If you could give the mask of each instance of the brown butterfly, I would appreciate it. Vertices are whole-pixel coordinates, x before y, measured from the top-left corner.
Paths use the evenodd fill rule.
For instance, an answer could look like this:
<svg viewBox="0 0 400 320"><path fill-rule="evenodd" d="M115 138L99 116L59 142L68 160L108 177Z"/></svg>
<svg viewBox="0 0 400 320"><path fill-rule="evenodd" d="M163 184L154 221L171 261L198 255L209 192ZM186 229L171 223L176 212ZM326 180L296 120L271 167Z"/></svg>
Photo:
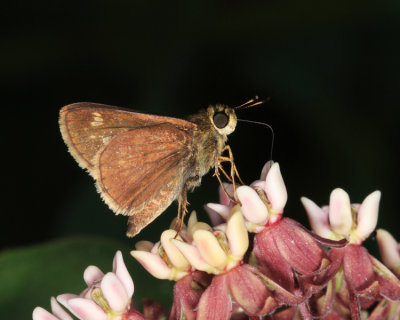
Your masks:
<svg viewBox="0 0 400 320"><path fill-rule="evenodd" d="M239 179L230 148L226 146L227 136L235 130L237 119L234 109L223 105L210 106L185 120L136 112L124 108L85 102L68 105L61 109L59 122L63 138L73 156L82 168L86 168L96 181L97 190L108 205L115 213L129 216L127 236L133 237L157 217L176 199L178 200L178 218L182 220L186 212L187 200L187 192L200 184L202 176L215 166L215 174L222 185L219 170L234 184L236 175ZM228 160L231 164L230 176L225 171L220 164ZM261 103L251 100L237 108ZM230 153L226 158L221 155L226 150Z"/></svg>

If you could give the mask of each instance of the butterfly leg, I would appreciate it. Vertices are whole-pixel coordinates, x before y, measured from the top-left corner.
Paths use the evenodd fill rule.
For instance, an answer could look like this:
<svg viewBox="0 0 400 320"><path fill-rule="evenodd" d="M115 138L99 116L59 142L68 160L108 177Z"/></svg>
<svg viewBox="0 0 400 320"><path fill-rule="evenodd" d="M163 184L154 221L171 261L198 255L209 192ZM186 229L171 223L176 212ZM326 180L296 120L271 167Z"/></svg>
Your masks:
<svg viewBox="0 0 400 320"><path fill-rule="evenodd" d="M224 192L232 202L237 203L238 203L237 198L235 177L237 177L240 182L240 183L244 185L244 183L240 177L238 171L234 162L233 154L231 149L229 145L226 145L222 151L222 153L228 150L228 156L219 156L216 161L215 169L215 173L214 174L217 178ZM230 195L227 191L221 180L220 175L220 170L228 180L228 181L232 183L234 191L234 194L235 198ZM226 171L223 169L222 164L224 162L229 162L231 165L230 175L228 175Z"/></svg>
<svg viewBox="0 0 400 320"><path fill-rule="evenodd" d="M229 155L226 159L225 161L226 161L230 162L231 166L231 176L233 180L235 175L236 176L241 184L244 185L246 184L241 179L234 161L233 153L229 145L226 145L223 150L222 153L227 150Z"/></svg>
<svg viewBox="0 0 400 320"><path fill-rule="evenodd" d="M178 199L178 213L174 226L174 230L176 230L178 235L183 227L184 219L188 211L187 206L188 208L189 203L187 199L187 193L189 188L189 191L191 187L199 185L199 176L197 175L193 177L188 179L185 183L183 187L180 195Z"/></svg>

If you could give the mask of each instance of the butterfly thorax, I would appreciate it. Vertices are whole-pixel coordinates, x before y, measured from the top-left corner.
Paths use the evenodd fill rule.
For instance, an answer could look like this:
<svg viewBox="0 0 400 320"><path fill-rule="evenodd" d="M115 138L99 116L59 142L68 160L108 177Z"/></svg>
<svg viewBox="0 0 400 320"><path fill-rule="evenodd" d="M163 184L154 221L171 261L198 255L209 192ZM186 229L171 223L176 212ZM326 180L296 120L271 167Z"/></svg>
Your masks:
<svg viewBox="0 0 400 320"><path fill-rule="evenodd" d="M198 114L193 115L189 117L189 121L193 122L197 125L197 129L194 133L193 142L193 147L196 148L195 156L196 165L199 177L201 177L207 173L210 169L214 167L216 162L222 151L227 141L227 136L234 131L237 121L236 115L233 109L223 105L217 105L215 106L210 106L206 109L201 110Z"/></svg>

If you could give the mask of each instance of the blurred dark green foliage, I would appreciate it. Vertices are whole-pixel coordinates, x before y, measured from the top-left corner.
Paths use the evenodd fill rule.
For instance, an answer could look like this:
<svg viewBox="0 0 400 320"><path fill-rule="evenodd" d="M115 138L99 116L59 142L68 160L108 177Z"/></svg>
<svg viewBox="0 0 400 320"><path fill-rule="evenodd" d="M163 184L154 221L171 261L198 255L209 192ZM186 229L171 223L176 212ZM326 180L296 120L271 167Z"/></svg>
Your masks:
<svg viewBox="0 0 400 320"><path fill-rule="evenodd" d="M177 211L175 205L132 241L124 238L126 217L115 217L101 201L90 178L69 155L58 130L58 112L63 105L80 101L92 101L177 117L184 117L209 104L222 103L235 106L256 95L272 97L268 104L238 114L243 118L267 122L274 128L276 136L274 158L280 165L290 195L285 214L307 224L299 199L303 194L320 204L327 203L331 189L341 186L349 193L353 202L358 202L375 189L382 190L381 215L378 223L400 239L396 202L399 177L399 158L398 109L400 85L400 5L398 1L361 1L317 2L307 1L184 1L173 2L125 1L67 1L11 2L2 4L0 55L1 106L4 113L2 124L3 185L6 190L3 201L1 245L6 248L34 244L76 234L96 234L125 242L129 249L140 238L156 241ZM261 127L240 124L230 141L241 176L247 183L256 179L269 154L270 134ZM202 219L206 219L202 207L203 203L217 200L217 182L210 175L204 178L202 186L189 195L190 209L196 209ZM50 300L46 290L36 301L44 305ZM35 272L44 282L53 275ZM62 293L68 289L61 282L56 286ZM107 253L107 258L111 265L113 254ZM128 259L127 248L123 256Z"/></svg>

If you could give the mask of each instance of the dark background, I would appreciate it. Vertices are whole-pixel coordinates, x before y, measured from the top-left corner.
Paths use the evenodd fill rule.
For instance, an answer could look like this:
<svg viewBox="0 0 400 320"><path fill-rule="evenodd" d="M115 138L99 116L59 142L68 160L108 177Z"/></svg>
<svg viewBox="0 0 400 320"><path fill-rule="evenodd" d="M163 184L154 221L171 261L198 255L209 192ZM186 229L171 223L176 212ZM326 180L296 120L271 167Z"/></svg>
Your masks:
<svg viewBox="0 0 400 320"><path fill-rule="evenodd" d="M2 126L2 157L5 161L2 167L1 178L3 188L1 245L8 248L33 244L74 234L100 234L124 240L126 218L114 216L102 202L94 187L92 179L79 167L68 153L59 133L58 112L63 105L81 101L90 101L133 108L137 110L183 118L210 104L221 103L235 106L256 95L272 98L269 103L240 113L238 117L266 122L274 128L276 136L274 160L279 162L289 193L286 215L307 223L298 197L305 195L320 204L327 204L331 189L341 186L349 193L353 202L359 202L376 188L382 191L379 225L389 230L399 239L398 197L399 171L398 113L400 76L399 20L400 6L398 1L295 2L287 1L183 1L173 2L129 1L52 1L3 4L0 50ZM270 133L262 127L240 124L229 140L241 175L248 183L257 178L270 150ZM190 195L191 209L196 209L202 219L206 219L201 205L217 200L217 182L208 174L200 188ZM176 205L140 235L144 238L155 241L159 240L159 230L165 229L176 213ZM132 247L136 239L128 242Z"/></svg>

